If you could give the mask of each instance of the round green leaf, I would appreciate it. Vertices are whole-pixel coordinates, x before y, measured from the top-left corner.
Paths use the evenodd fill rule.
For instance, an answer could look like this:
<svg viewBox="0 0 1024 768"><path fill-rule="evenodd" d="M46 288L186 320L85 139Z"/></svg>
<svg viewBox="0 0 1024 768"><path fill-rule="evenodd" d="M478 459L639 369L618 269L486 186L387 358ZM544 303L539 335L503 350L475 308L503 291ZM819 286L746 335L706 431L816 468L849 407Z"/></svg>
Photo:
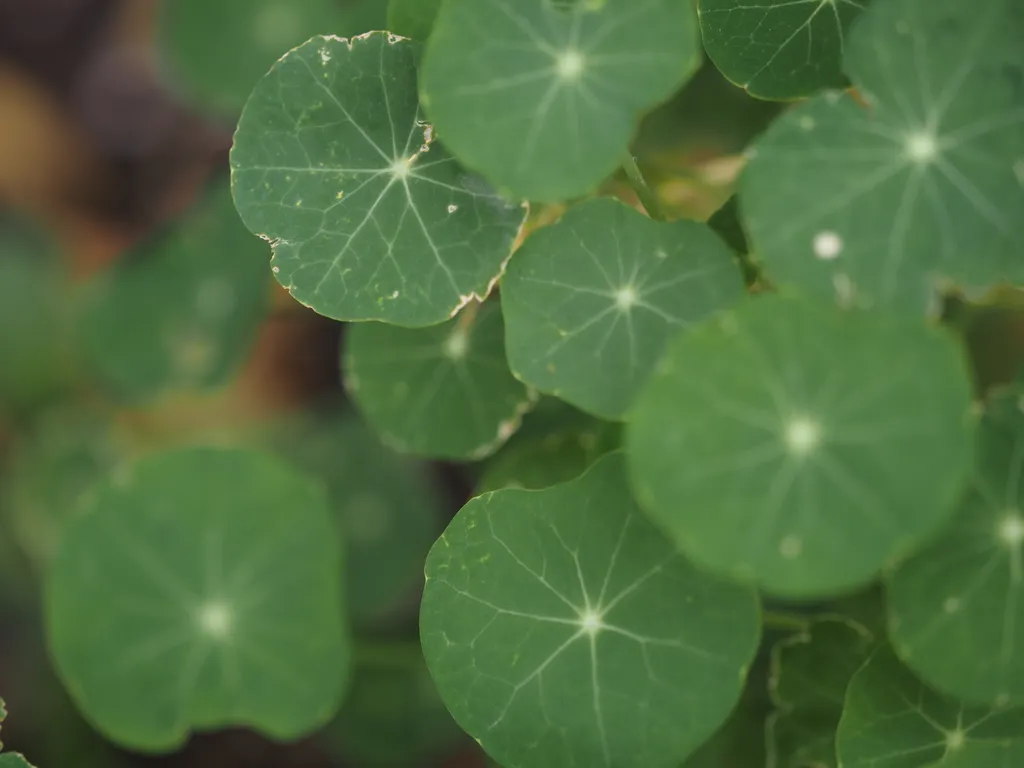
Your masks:
<svg viewBox="0 0 1024 768"><path fill-rule="evenodd" d="M443 3L424 56L421 87L423 103L441 138L461 160L512 196L552 203L586 194L614 171L622 161L640 114L670 97L698 69L701 47L692 3L675 0L600 0L557 5L551 0L449 0Z"/></svg>
<svg viewBox="0 0 1024 768"><path fill-rule="evenodd" d="M337 35L347 36L385 27L383 0L236 0L174 0L160 5L159 31L162 53L188 95L205 107L227 113L239 113L254 86L281 55L315 35L329 31Z"/></svg>
<svg viewBox="0 0 1024 768"><path fill-rule="evenodd" d="M568 765L651 768L675 766L725 721L738 698L759 640L759 609L754 592L695 570L635 506L628 490L621 453L601 458L580 479L540 491L501 490L475 498L460 511L428 556L420 628L424 654L442 698L457 722L501 765L561 768Z"/></svg>
<svg viewBox="0 0 1024 768"><path fill-rule="evenodd" d="M893 572L888 579L889 632L893 646L906 664L936 687L965 700L986 703L1024 700L1024 512L1024 488L1020 482L1024 466L1024 417L1015 395L992 403L979 431L977 456L972 488L964 499L952 526L937 540Z"/></svg>
<svg viewBox="0 0 1024 768"><path fill-rule="evenodd" d="M742 0L699 0L698 12L705 50L718 68L728 79L758 98L783 100L804 97L824 87L842 87L846 82L841 70L844 35L868 0L763 0L758 5Z"/></svg>
<svg viewBox="0 0 1024 768"><path fill-rule="evenodd" d="M409 329L377 323L358 324L349 329L344 358L345 387L363 414L388 445L402 452L442 458L483 458L499 448L518 428L522 415L531 408L536 395L510 374L505 357L503 320L498 303L473 305L452 322L421 329Z"/></svg>
<svg viewBox="0 0 1024 768"><path fill-rule="evenodd" d="M570 208L559 221L532 234L520 248L501 283L502 305L506 321L506 342L510 368L523 382L609 420L621 417L632 402L673 333L737 301L743 294L743 279L726 245L704 225L686 221L659 223L612 199L595 199Z"/></svg>
<svg viewBox="0 0 1024 768"><path fill-rule="evenodd" d="M241 450L179 449L128 465L94 495L88 509L68 523L52 567L45 597L49 645L57 670L79 708L98 730L116 742L138 750L168 752L185 742L191 728L204 730L244 724L277 739L295 739L326 723L337 708L347 675L349 647L342 621L341 560L338 533L319 488L271 458Z"/></svg>
<svg viewBox="0 0 1024 768"><path fill-rule="evenodd" d="M1010 709L974 708L936 694L903 667L888 646L882 646L853 677L849 686L836 740L838 759L843 768L1014 768L1024 763L1024 707Z"/></svg>
<svg viewBox="0 0 1024 768"><path fill-rule="evenodd" d="M227 183L217 183L173 229L140 246L94 282L78 327L87 363L109 388L128 400L152 397L177 388L206 388L222 384L247 356L267 310L271 285L266 273L266 245L254 239L242 225L234 211Z"/></svg>
<svg viewBox="0 0 1024 768"><path fill-rule="evenodd" d="M503 200L482 180L461 168L444 148L432 141L432 129L421 121L416 88L417 44L381 32L350 40L318 36L285 55L257 85L240 119L231 156L235 202L246 226L274 245L273 272L294 298L323 315L341 320L381 320L403 326L424 326L443 322L474 298L485 297L502 270L526 216L526 207Z"/></svg>
<svg viewBox="0 0 1024 768"><path fill-rule="evenodd" d="M331 505L339 522L343 540L349 544L346 559L347 603L353 622L366 625L387 616L422 583L423 561L439 531L442 506L438 489L423 464L399 455L382 445L378 437L354 414L332 407L314 409L276 427L273 442L281 455L326 484Z"/></svg>
<svg viewBox="0 0 1024 768"><path fill-rule="evenodd" d="M676 338L634 408L625 434L633 478L641 503L695 561L723 575L755 582L778 597L807 598L845 591L873 579L879 569L937 531L950 519L969 472L972 449L971 387L962 353L945 330L931 328L916 320L835 309L809 301L772 296L754 300Z"/></svg>
<svg viewBox="0 0 1024 768"><path fill-rule="evenodd" d="M390 0L388 7L388 28L392 33L422 41L428 39L441 5L441 0Z"/></svg>
<svg viewBox="0 0 1024 768"><path fill-rule="evenodd" d="M1020 160L1024 153L1024 94L1020 91L1024 73L1024 18L1013 8L1017 0L994 0L976 5L958 0L889 0L872 4L857 22L846 44L846 69L868 107L849 95L825 94L782 115L757 142L740 183L740 205L756 253L764 260L770 280L841 302L913 312L937 309L936 289L953 280L972 290L1000 281L1024 278L1024 264L1019 245L1024 236L1024 196Z"/></svg>

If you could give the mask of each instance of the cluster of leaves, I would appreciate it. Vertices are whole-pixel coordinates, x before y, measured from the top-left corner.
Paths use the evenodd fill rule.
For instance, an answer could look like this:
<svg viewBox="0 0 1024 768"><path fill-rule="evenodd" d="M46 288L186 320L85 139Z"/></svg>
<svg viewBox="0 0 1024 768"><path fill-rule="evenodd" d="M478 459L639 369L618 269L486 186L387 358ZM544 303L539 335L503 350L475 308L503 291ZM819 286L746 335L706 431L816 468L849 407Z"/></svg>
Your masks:
<svg viewBox="0 0 1024 768"><path fill-rule="evenodd" d="M366 421L389 446L416 456L486 462L479 489L429 550L420 616L421 647L438 694L457 724L506 767L714 765L714 736L764 745L773 768L841 765L851 768L1009 767L1024 763L1024 499L1024 413L1018 390L976 394L962 338L940 318L944 297L971 299L1023 278L1024 200L1024 7L1013 0L760 0L442 0L391 0L388 32L310 38L284 54L253 88L239 120L231 157L233 204L246 227L272 245L272 273L294 299L326 317L351 323L342 359L345 388ZM72 696L101 731L138 749L171 749L192 730L244 723L277 738L294 738L327 722L343 698L351 672L343 555L325 492L294 467L259 452L194 447L158 454L115 471L62 533L46 590L52 656ZM734 201L709 223L666 219L629 150L640 117L682 88L706 54L724 75L758 98L796 100L750 147ZM745 708L761 648L770 656L768 719ZM622 167L645 211L596 193ZM798 631L770 644L775 614L766 605L795 609ZM878 588L884 605L864 617L839 598ZM566 207L555 223L537 226L530 213L552 203ZM132 389L139 379L109 367L110 378Z"/></svg>

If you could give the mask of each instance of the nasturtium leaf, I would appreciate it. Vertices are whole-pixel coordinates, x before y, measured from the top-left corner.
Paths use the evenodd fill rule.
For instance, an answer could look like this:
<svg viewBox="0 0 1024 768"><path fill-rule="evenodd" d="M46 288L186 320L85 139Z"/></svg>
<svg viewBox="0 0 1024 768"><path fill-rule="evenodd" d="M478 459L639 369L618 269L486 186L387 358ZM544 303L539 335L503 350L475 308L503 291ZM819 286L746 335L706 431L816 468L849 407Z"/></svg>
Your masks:
<svg viewBox="0 0 1024 768"><path fill-rule="evenodd" d="M1024 236L1024 195L1020 159L1024 154L1024 96L1020 84L1024 76L1024 18L1011 7L1018 0L991 0L980 5L953 0L888 0L871 4L856 23L846 43L846 68L860 95L827 93L780 116L754 145L751 160L740 180L740 207L754 248L774 284L792 284L811 294L830 297L840 302L917 313L937 309L937 289L952 281L969 289L982 289L998 281L1024 278L1020 244Z"/></svg>
<svg viewBox="0 0 1024 768"><path fill-rule="evenodd" d="M530 409L536 395L511 375L505 359L504 326L499 304L491 302L480 305L474 304L453 321L417 330L378 323L357 324L348 331L343 368L346 389L365 418L390 446L402 452L449 459L483 458L498 449L518 428L522 415Z"/></svg>
<svg viewBox="0 0 1024 768"><path fill-rule="evenodd" d="M385 27L385 3L381 0L243 0L173 0L160 5L159 32L162 53L170 70L188 95L207 108L226 113L239 113L254 86L280 56L315 35L327 32L345 37Z"/></svg>
<svg viewBox="0 0 1024 768"><path fill-rule="evenodd" d="M175 227L142 244L94 281L80 320L79 331L86 364L114 393L128 400L140 400L178 389L204 389L222 384L248 355L269 304L271 282L266 272L266 245L251 237L233 209L228 183L217 181Z"/></svg>
<svg viewBox="0 0 1024 768"><path fill-rule="evenodd" d="M841 716L846 689L850 679L866 660L877 641L869 630L855 622L840 616L823 616L814 620L805 631L779 641L772 650L772 670L769 684L773 701L779 710L768 720L767 737L769 751L768 768L835 768L835 733Z"/></svg>
<svg viewBox="0 0 1024 768"><path fill-rule="evenodd" d="M448 0L442 5L423 58L421 91L424 107L443 141L458 158L512 196L543 202L556 202L586 194L612 173L622 161L640 113L669 98L697 70L701 54L696 16L691 3L674 0L607 0L560 4L546 0Z"/></svg>
<svg viewBox="0 0 1024 768"><path fill-rule="evenodd" d="M36 223L0 215L0 414L40 405L65 389L69 378L69 278L61 262L61 254L55 242Z"/></svg>
<svg viewBox="0 0 1024 768"><path fill-rule="evenodd" d="M10 752L3 752L0 756L0 768L32 768L22 755ZM0 725L6 719L7 713L4 702L0 698ZM0 749L3 748L2 742L0 742Z"/></svg>
<svg viewBox="0 0 1024 768"><path fill-rule="evenodd" d="M317 36L285 55L258 84L242 113L231 154L235 203L248 228L273 243L273 272L295 299L323 315L340 320L379 320L405 326L427 326L445 321L474 297L486 296L502 270L526 216L526 207L504 200L480 178L464 170L442 146L432 141L432 129L421 121L416 86L418 44L381 32L346 40Z"/></svg>
<svg viewBox="0 0 1024 768"><path fill-rule="evenodd" d="M579 476L597 459L618 447L620 429L617 425L595 419L591 424L572 428L555 429L543 436L526 437L519 441L518 434L491 459L477 486L478 493L512 487L535 490L565 482Z"/></svg>
<svg viewBox="0 0 1024 768"><path fill-rule="evenodd" d="M305 472L318 477L327 485L329 500L348 548L345 560L348 610L353 621L365 625L387 616L422 583L423 562L441 527L441 492L428 475L426 467L385 447L371 430L351 412L332 405L311 410L275 426L272 443L279 453Z"/></svg>
<svg viewBox="0 0 1024 768"><path fill-rule="evenodd" d="M366 644L357 650L351 686L339 715L327 730L329 743L354 765L378 768L404 768L432 765L438 753L448 751L465 740L465 735L452 719L439 696L424 662L419 643L378 641Z"/></svg>
<svg viewBox="0 0 1024 768"><path fill-rule="evenodd" d="M841 68L845 34L868 0L765 0L757 4L739 0L699 0L698 13L705 50L718 68L728 79L758 98L783 100L805 97L820 89L830 87L839 88L847 84Z"/></svg>
<svg viewBox="0 0 1024 768"><path fill-rule="evenodd" d="M677 336L631 412L625 440L638 500L695 562L729 577L754 581L770 594L791 598L811 598L846 591L870 581L882 567L939 531L951 518L970 471L974 420L970 413L972 393L963 353L948 332L915 319L838 309L806 299L766 295Z"/></svg>
<svg viewBox="0 0 1024 768"><path fill-rule="evenodd" d="M940 695L927 687L901 665L889 646L881 646L853 677L849 686L836 740L838 763L845 768L1016 768L1024 763L1024 707L1007 708L971 707Z"/></svg>
<svg viewBox="0 0 1024 768"><path fill-rule="evenodd" d="M936 540L890 574L887 581L890 638L894 648L905 663L931 685L967 701L990 703L1024 700L1024 511L1024 417L1015 394L991 401L978 433L978 449L972 487L962 502L952 525Z"/></svg>
<svg viewBox="0 0 1024 768"><path fill-rule="evenodd" d="M441 5L442 0L390 0L388 7L388 30L395 34L421 41L425 41L429 36Z"/></svg>
<svg viewBox="0 0 1024 768"><path fill-rule="evenodd" d="M348 672L349 644L343 624L342 569L339 535L319 486L273 458L238 449L186 448L153 455L121 469L92 496L88 508L68 523L53 563L45 596L48 642L57 670L79 708L98 730L116 742L141 751L170 751L183 743L190 732L243 724L277 739L297 738L328 722L338 705Z"/></svg>
<svg viewBox="0 0 1024 768"><path fill-rule="evenodd" d="M510 368L518 378L530 385L604 418L622 418L674 333L739 300L743 294L743 278L726 244L705 225L690 221L657 222L612 199L603 198L572 206L557 223L534 232L518 251L501 283L501 300L506 323L506 345Z"/></svg>
<svg viewBox="0 0 1024 768"><path fill-rule="evenodd" d="M621 452L602 458L577 480L540 491L505 489L474 498L460 511L428 555L420 627L424 655L442 697L457 722L501 765L561 768L568 765L638 768L675 767L722 724L736 703L759 640L759 609L754 591L695 570L637 508L629 492Z"/></svg>

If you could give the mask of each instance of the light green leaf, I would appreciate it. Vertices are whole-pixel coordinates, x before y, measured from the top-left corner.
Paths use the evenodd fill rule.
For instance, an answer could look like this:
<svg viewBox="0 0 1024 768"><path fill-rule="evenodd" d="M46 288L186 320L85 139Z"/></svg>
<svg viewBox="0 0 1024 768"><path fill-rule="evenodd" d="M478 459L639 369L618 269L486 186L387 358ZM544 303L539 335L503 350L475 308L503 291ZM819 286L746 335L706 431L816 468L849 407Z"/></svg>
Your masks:
<svg viewBox="0 0 1024 768"><path fill-rule="evenodd" d="M1017 0L992 0L978 5L955 0L889 0L872 4L857 22L846 44L846 69L867 107L851 95L827 93L782 115L757 142L740 183L740 206L756 253L764 260L768 276L775 284L792 284L809 293L852 304L919 313L938 310L937 290L950 280L977 291L999 281L1024 278L1019 245L1024 236L1024 190L1020 160L1024 153L1024 97L1019 88L1024 75L1024 23Z"/></svg>
<svg viewBox="0 0 1024 768"><path fill-rule="evenodd" d="M505 201L478 177L464 171L444 148L432 141L432 129L421 121L416 88L417 44L381 32L348 41L317 36L284 56L256 87L241 117L231 154L235 203L248 228L273 243L273 273L297 300L325 316L341 320L381 320L403 326L428 326L448 319L473 298L486 296L501 272L527 214L524 206Z"/></svg>
<svg viewBox="0 0 1024 768"><path fill-rule="evenodd" d="M991 402L978 435L978 452L971 490L964 499L952 526L937 540L895 570L887 579L890 642L904 662L933 686L968 701L990 703L1024 700L1024 512L1024 489L1020 483L1024 464L1024 417L1016 394Z"/></svg>
<svg viewBox="0 0 1024 768"><path fill-rule="evenodd" d="M173 389L214 387L223 383L247 356L268 308L271 282L266 274L266 245L252 238L237 218L227 182L217 182L173 229L140 246L94 282L78 327L87 365L117 395L132 400L153 397Z"/></svg>
<svg viewBox="0 0 1024 768"><path fill-rule="evenodd" d="M889 647L883 645L853 677L848 690L836 742L839 763L845 768L1014 768L1024 763L1024 708L1003 709L975 708L937 694L928 688L901 665Z"/></svg>
<svg viewBox="0 0 1024 768"><path fill-rule="evenodd" d="M757 5L742 0L699 0L699 17L705 50L718 68L728 79L758 98L783 100L804 97L824 87L842 87L847 83L840 68L845 34L868 0L763 0Z"/></svg>
<svg viewBox="0 0 1024 768"><path fill-rule="evenodd" d="M497 302L481 305L473 305L452 322L426 328L410 329L376 323L357 324L348 330L343 366L346 389L366 419L390 446L402 452L444 458L481 459L499 448L518 428L522 415L530 409L536 395L513 377L505 359L503 319Z"/></svg>
<svg viewBox="0 0 1024 768"><path fill-rule="evenodd" d="M701 55L696 17L691 3L674 0L607 0L580 2L560 9L550 0L449 0L443 3L424 56L421 87L423 103L440 136L461 160L511 196L552 203L586 194L619 166L641 113L668 99L697 70Z"/></svg>
<svg viewBox="0 0 1024 768"><path fill-rule="evenodd" d="M69 279L63 266L57 244L33 223L0 215L0 414L40 405L66 387L69 377Z"/></svg>
<svg viewBox="0 0 1024 768"><path fill-rule="evenodd" d="M315 35L329 31L342 37L385 27L385 4L383 0L238 0L174 0L160 5L159 36L163 56L188 95L205 107L227 113L239 113L254 86L280 56Z"/></svg>
<svg viewBox="0 0 1024 768"><path fill-rule="evenodd" d="M655 222L615 200L596 199L571 207L557 223L534 232L517 252L501 282L502 305L506 320L506 342L510 368L523 382L604 418L620 418L632 402L674 332L736 302L743 294L743 279L727 246L707 226L690 221Z"/></svg>
<svg viewBox="0 0 1024 768"><path fill-rule="evenodd" d="M272 442L282 457L326 483L330 502L348 546L346 561L347 602L353 621L366 626L392 613L404 598L412 597L422 581L424 560L441 527L441 492L429 476L426 467L383 446L375 434L355 415L332 406L313 409L276 426Z"/></svg>
<svg viewBox="0 0 1024 768"><path fill-rule="evenodd" d="M22 755L15 753L5 752L0 755L0 768L32 768ZM0 698L0 725L5 720L7 713L3 700ZM0 750L4 746L0 743Z"/></svg>
<svg viewBox="0 0 1024 768"><path fill-rule="evenodd" d="M857 623L843 617L824 615L815 619L805 631L778 642L772 650L772 669L769 683L773 701L779 710L767 722L767 738L769 749L768 768L835 768L835 733L841 716L846 689L852 676L866 660L876 641L871 632Z"/></svg>
<svg viewBox="0 0 1024 768"><path fill-rule="evenodd" d="M45 597L48 641L57 670L80 710L100 732L118 743L142 751L171 751L185 742L190 731L244 724L275 739L295 739L326 723L337 709L347 674L349 646L342 620L342 580L339 536L319 487L274 459L245 451L214 449L176 449L126 466L95 494L88 509L68 524L52 567Z"/></svg>
<svg viewBox="0 0 1024 768"><path fill-rule="evenodd" d="M388 7L388 28L392 33L422 41L428 38L433 27L441 5L442 0L390 0Z"/></svg>
<svg viewBox="0 0 1024 768"><path fill-rule="evenodd" d="M725 721L736 702L759 640L758 604L753 591L696 571L637 509L628 490L621 453L600 458L580 479L540 491L501 490L475 498L460 511L428 556L420 628L424 655L442 697L457 722L501 765L561 768L570 765L658 768L677 765Z"/></svg>
<svg viewBox="0 0 1024 768"><path fill-rule="evenodd" d="M756 581L767 593L790 598L807 598L843 592L870 581L884 565L905 554L950 521L970 470L974 421L970 414L972 392L963 354L946 330L927 327L923 322L880 314L846 312L805 300L774 296L758 298L674 339L631 414L625 437L635 487L642 505L694 561L731 578Z"/></svg>

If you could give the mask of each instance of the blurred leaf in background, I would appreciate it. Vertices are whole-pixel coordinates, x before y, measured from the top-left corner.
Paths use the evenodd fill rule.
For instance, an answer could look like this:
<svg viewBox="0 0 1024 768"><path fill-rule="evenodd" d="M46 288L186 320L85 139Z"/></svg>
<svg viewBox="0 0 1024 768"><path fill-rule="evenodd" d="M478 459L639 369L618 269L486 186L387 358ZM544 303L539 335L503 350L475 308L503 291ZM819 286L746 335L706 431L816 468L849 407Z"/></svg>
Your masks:
<svg viewBox="0 0 1024 768"><path fill-rule="evenodd" d="M283 54L316 35L329 34L346 37L386 28L387 0L200 0L176 0L163 3L159 37L171 79L177 81L188 96L207 109L232 117L241 110L256 83Z"/></svg>
<svg viewBox="0 0 1024 768"><path fill-rule="evenodd" d="M218 179L181 221L124 256L111 270L94 279L80 322L80 340L87 365L116 397L131 401L148 398L173 389L202 389L222 384L248 354L268 307L270 295L269 245L250 235L235 214L227 181Z"/></svg>

